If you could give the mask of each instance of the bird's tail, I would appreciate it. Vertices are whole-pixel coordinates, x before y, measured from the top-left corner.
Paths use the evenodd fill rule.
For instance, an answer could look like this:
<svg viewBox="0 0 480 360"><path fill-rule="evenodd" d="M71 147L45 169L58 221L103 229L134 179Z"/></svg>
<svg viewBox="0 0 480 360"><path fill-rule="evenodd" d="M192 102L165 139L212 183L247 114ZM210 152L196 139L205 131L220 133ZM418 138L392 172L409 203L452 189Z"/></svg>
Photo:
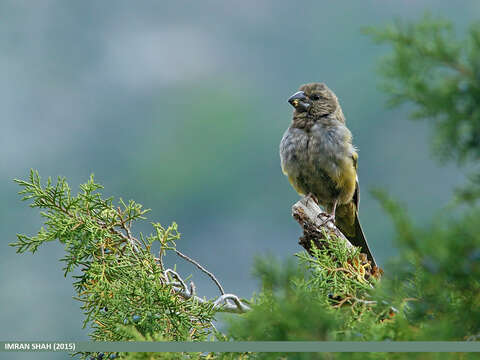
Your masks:
<svg viewBox="0 0 480 360"><path fill-rule="evenodd" d="M376 262L371 252L359 221L358 214L355 214L355 235L353 236L347 237L349 241L350 241L352 245L362 248L361 252L366 254L369 261L370 259L372 266L377 266Z"/></svg>

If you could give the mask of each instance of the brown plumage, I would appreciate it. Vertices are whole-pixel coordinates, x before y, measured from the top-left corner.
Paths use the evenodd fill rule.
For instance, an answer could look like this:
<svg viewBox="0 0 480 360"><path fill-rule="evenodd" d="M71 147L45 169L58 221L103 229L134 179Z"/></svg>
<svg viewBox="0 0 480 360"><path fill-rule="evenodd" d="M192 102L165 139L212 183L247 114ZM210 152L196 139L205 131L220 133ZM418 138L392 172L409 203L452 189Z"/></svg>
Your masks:
<svg viewBox="0 0 480 360"><path fill-rule="evenodd" d="M359 189L357 174L357 163L358 155L352 143L352 134L346 126L344 116L336 95L324 83L309 83L301 86L298 92L289 98L290 104L295 108L292 123L285 133L280 144L280 153L282 169L297 192L302 195L312 194L329 215L339 229L352 244L361 248L373 265L377 265L371 253L358 219Z"/></svg>

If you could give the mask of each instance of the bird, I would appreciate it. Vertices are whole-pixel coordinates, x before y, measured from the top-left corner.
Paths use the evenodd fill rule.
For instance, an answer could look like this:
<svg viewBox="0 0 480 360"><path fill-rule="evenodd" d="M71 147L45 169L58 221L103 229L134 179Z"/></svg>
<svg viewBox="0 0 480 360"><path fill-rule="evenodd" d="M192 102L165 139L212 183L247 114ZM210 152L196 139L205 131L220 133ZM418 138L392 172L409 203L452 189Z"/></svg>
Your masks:
<svg viewBox="0 0 480 360"><path fill-rule="evenodd" d="M360 191L357 173L358 155L357 150L352 143L352 135L346 124L345 117L337 97L334 92L323 83L315 82L302 85L287 101L294 107L292 122L284 134L280 143L280 155L282 172L287 176L290 183L298 194L312 196L324 210L327 217L326 222L333 221L335 225L345 236L351 244L361 248L361 252L366 254L372 265L376 267L376 262L371 252L359 221L358 215L360 196Z"/></svg>

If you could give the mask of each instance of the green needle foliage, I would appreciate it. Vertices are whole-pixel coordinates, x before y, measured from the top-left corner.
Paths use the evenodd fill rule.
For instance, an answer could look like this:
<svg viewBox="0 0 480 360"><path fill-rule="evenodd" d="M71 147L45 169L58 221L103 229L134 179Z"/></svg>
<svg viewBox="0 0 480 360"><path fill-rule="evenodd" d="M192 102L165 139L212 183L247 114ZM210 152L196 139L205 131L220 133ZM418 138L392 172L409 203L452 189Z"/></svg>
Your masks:
<svg viewBox="0 0 480 360"><path fill-rule="evenodd" d="M471 164L478 167L480 156L480 74L480 21L471 25L464 40L457 39L451 22L426 15L419 22L409 22L399 21L383 29L369 28L365 30L377 43L390 45L393 50L381 63L380 72L384 80L381 86L389 96L389 104L394 107L404 103L414 104L414 109L411 115L415 119L430 120L433 129L432 146L434 156L443 161L455 161L461 165ZM470 202L480 198L480 170L471 174L471 184L458 192L459 199Z"/></svg>
<svg viewBox="0 0 480 360"><path fill-rule="evenodd" d="M375 319L381 321L392 309L387 302L380 304L371 297L377 280L364 271L369 265L362 265L358 251L351 252L343 243L332 238L322 249L314 249L313 257L304 252L297 254L300 263L295 264L291 261L282 264L272 258L258 258L255 267L255 275L262 280L262 290L255 300L255 305L251 311L242 316L242 319L230 319L229 335L234 339L246 341L250 340L295 341L336 340L344 338L346 333L350 333L355 322L367 316L369 322ZM356 333L355 340L359 339Z"/></svg>
<svg viewBox="0 0 480 360"><path fill-rule="evenodd" d="M185 299L180 292L175 290L174 283L163 266L162 256L175 249L175 243L180 237L175 223L166 228L157 223L153 223L154 232L145 238L142 234L139 239L132 236L132 226L136 221L144 219L148 211L133 201L126 203L120 200L118 206L113 205L113 198L103 199L98 191L102 186L94 182L93 175L88 182L80 186L81 192L74 197L65 179L60 177L54 185L49 177L46 184L42 186L38 172L31 170L29 180L15 180L22 188L23 200L31 201L30 207L40 208L46 223L35 236L17 235L17 242L9 244L16 248L17 253L34 252L44 243L57 240L65 246L65 255L62 259L65 275L74 272L76 299L80 301L85 317L84 326L90 326L92 339L100 341L119 341L136 339L135 333L145 337L153 336L166 340L206 340L208 336L214 333L211 322L215 314L212 302L202 302L195 298ZM160 249L158 257L154 256L151 250L155 244Z"/></svg>

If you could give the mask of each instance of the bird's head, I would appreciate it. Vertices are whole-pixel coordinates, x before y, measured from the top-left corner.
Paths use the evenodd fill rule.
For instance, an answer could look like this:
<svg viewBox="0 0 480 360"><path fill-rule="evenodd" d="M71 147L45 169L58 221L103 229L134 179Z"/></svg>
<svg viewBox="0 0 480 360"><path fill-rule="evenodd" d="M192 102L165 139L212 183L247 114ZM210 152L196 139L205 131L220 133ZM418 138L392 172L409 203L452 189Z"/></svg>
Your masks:
<svg viewBox="0 0 480 360"><path fill-rule="evenodd" d="M309 116L316 118L326 116L337 112L340 108L338 100L335 94L323 83L309 83L301 86L298 91L289 98L288 101L295 109L294 116Z"/></svg>

